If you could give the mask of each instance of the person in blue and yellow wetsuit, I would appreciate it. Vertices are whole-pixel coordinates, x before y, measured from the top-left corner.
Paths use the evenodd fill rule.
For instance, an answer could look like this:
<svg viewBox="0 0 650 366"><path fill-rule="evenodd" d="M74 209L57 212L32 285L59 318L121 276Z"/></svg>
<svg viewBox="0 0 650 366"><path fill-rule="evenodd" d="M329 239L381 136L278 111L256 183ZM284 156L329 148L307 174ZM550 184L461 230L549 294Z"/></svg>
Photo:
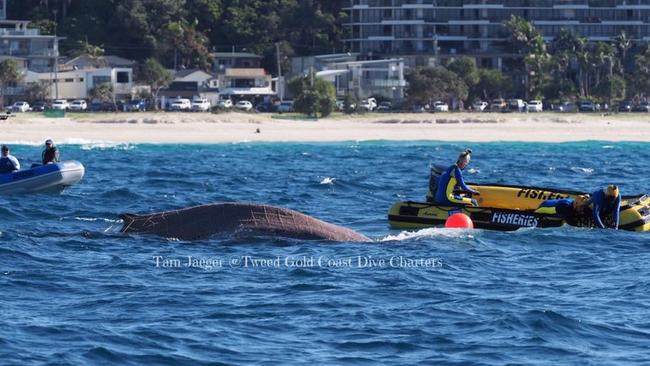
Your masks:
<svg viewBox="0 0 650 366"><path fill-rule="evenodd" d="M615 185L609 185L607 188L598 190L592 194L589 200L586 204L592 206L593 220L595 225L600 228L606 228L601 219L602 215L607 215L611 214L613 218L613 223L611 228L618 229L619 223L619 214L621 202L621 198L618 187Z"/></svg>
<svg viewBox="0 0 650 366"><path fill-rule="evenodd" d="M470 194L478 195L479 192L468 187L465 183L462 174L462 170L470 163L472 150L468 149L460 154L456 163L445 170L445 172L439 177L437 187L435 194L435 200L438 204L449 205L468 205L479 206L476 200L470 197L464 197L454 191L460 190Z"/></svg>
<svg viewBox="0 0 650 366"><path fill-rule="evenodd" d="M574 199L569 198L545 200L540 205L535 211L535 213L546 214L561 218L566 221L569 221L573 219L575 215L581 213L588 198L587 196L578 196Z"/></svg>

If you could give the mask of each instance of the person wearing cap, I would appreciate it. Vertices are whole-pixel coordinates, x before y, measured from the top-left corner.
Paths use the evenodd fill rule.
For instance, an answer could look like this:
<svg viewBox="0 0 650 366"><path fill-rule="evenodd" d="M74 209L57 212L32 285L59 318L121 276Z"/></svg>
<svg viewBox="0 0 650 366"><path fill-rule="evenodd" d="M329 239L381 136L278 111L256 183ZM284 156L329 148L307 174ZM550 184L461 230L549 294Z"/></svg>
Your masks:
<svg viewBox="0 0 650 366"><path fill-rule="evenodd" d="M552 215L552 216L561 218L566 221L572 220L575 216L583 211L584 205L588 198L588 196L580 195L575 198L553 199L543 201L535 211L535 213Z"/></svg>
<svg viewBox="0 0 650 366"><path fill-rule="evenodd" d="M60 161L59 158L59 152L57 148L51 139L47 139L45 142L45 148L42 153L42 164L44 165L52 163L56 163Z"/></svg>
<svg viewBox="0 0 650 366"><path fill-rule="evenodd" d="M479 192L468 187L465 183L462 175L462 171L469 163L471 159L471 149L465 149L459 156L455 164L446 169L444 173L439 178L437 188L435 194L435 201L440 204L447 205L466 205L479 206L476 200L470 197L462 196L456 192L460 190L464 193L479 195Z"/></svg>
<svg viewBox="0 0 650 366"><path fill-rule="evenodd" d="M621 198L618 187L615 185L609 185L604 189L600 189L594 192L585 204L591 206L592 210L594 225L600 228L606 228L602 221L602 215L612 215L613 221L611 228L618 229L619 223L619 214L621 202Z"/></svg>
<svg viewBox="0 0 650 366"><path fill-rule="evenodd" d="M7 145L3 145L0 149L1 154L0 159L0 173L9 173L20 169L20 164L17 158L11 155L10 154L10 150Z"/></svg>

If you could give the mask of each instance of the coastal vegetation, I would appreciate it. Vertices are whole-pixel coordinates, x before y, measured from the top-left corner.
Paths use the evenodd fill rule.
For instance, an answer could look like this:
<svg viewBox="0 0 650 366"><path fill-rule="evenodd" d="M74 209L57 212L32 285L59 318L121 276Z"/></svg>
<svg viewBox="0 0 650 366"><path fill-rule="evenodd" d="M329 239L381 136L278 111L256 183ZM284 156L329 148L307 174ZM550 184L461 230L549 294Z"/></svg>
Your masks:
<svg viewBox="0 0 650 366"><path fill-rule="evenodd" d="M516 57L504 59L503 71L478 68L473 58L461 56L437 66L418 68L408 73L407 101L411 104L418 104L435 100L456 101L460 104L481 100L512 97L556 101L587 99L609 104L622 99L645 99L650 92L650 48L646 45L636 45L624 31L618 34L612 42L592 42L568 29L562 29L552 42L545 42L541 34L531 23L520 17L513 16L504 25L506 41L503 48Z"/></svg>
<svg viewBox="0 0 650 366"><path fill-rule="evenodd" d="M141 63L150 58L154 58L167 68L206 68L210 52L252 52L263 56L262 65L266 70L277 70L276 42L280 49L283 71L288 71L290 56L343 52L343 23L347 16L342 10L345 0L66 0L22 0L8 2L7 12L11 19L28 19L45 34L56 34L64 38L61 42L61 54L87 53L90 48L95 54L100 53L123 56Z"/></svg>

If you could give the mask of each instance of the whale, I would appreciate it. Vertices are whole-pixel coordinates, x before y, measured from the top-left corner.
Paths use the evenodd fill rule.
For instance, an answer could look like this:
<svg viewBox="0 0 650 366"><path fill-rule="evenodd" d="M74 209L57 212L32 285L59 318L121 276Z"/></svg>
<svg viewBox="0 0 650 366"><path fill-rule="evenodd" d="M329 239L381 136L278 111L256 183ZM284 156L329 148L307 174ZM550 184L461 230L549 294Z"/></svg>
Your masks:
<svg viewBox="0 0 650 366"><path fill-rule="evenodd" d="M152 234L166 238L170 238L187 241L208 239L214 236L243 233L257 233L265 235L311 240L322 240L348 242L365 242L372 241L368 237L350 229L326 222L290 209L255 203L226 202L207 204L167 211L145 214L122 213L118 216L124 221L120 232L126 233L145 234Z"/></svg>

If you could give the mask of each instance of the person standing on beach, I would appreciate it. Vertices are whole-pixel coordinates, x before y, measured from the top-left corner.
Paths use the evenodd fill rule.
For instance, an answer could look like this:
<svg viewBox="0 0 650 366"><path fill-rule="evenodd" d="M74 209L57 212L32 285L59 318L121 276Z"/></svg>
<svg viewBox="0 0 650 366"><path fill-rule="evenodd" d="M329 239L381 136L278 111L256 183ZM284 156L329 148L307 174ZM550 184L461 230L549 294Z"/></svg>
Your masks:
<svg viewBox="0 0 650 366"><path fill-rule="evenodd" d="M0 166L0 173L9 173L20 169L20 164L17 158L16 158L10 154L10 148L6 145L2 145L1 149Z"/></svg>
<svg viewBox="0 0 650 366"><path fill-rule="evenodd" d="M619 225L619 214L621 202L621 198L618 187L615 185L609 185L607 188L598 190L591 195L589 200L585 205L591 205L592 209L594 225L602 229L606 228L601 219L601 214L607 215L611 214L613 218L612 228L617 230Z"/></svg>
<svg viewBox="0 0 650 366"><path fill-rule="evenodd" d="M435 195L435 201L440 204L456 206L461 205L466 205L479 206L476 200L470 197L465 197L455 192L460 188L463 192L478 196L479 192L468 187L465 183L462 175L462 171L469 163L471 159L471 149L465 149L459 156L455 164L446 169L444 173L439 178Z"/></svg>
<svg viewBox="0 0 650 366"><path fill-rule="evenodd" d="M45 148L42 153L42 164L44 165L52 163L58 163L60 160L59 156L59 152L57 148L51 139L47 139L45 142Z"/></svg>

